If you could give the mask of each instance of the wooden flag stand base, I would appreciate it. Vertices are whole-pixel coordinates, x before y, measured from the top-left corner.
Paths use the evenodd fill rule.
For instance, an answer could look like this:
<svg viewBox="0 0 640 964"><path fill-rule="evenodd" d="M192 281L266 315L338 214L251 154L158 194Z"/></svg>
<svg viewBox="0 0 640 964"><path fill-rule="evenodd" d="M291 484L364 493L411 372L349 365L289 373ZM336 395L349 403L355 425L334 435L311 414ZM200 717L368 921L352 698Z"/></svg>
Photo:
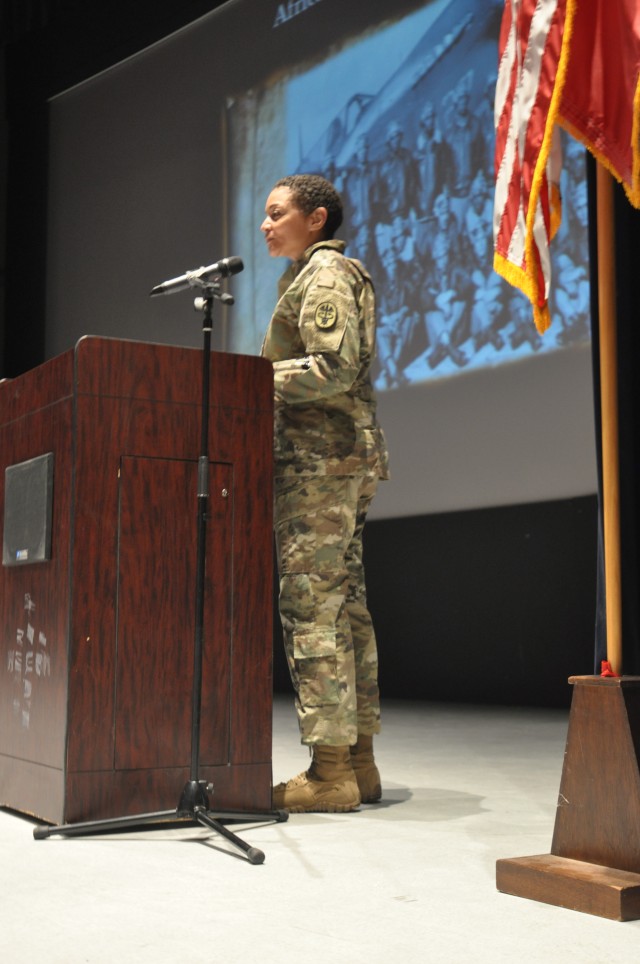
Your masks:
<svg viewBox="0 0 640 964"><path fill-rule="evenodd" d="M550 854L497 860L496 883L499 891L615 920L626 921L640 919L640 676L609 678L576 675L568 680L574 687L555 826Z"/></svg>

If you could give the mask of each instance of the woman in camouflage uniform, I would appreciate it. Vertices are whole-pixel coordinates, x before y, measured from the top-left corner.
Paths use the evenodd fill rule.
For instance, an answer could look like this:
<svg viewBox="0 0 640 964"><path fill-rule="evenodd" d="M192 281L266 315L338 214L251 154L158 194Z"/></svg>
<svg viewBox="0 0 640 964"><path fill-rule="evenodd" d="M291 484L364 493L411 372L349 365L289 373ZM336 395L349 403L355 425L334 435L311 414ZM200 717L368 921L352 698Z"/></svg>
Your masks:
<svg viewBox="0 0 640 964"><path fill-rule="evenodd" d="M278 181L267 199L265 220L261 226L271 256L286 256L293 262L279 282L279 298L264 340L262 354L273 363L275 390L275 527L280 583L280 609L287 657L295 692L302 743L312 747L313 761L306 772L274 788L273 806L295 812L344 812L381 797L380 778L373 757L373 736L380 728L376 641L366 602L362 556L362 530L379 478L387 478L387 451L376 417L370 370L375 348L375 301L371 278L360 263L344 256L344 243L332 238L342 221L342 201L332 184L317 175L294 175Z"/></svg>

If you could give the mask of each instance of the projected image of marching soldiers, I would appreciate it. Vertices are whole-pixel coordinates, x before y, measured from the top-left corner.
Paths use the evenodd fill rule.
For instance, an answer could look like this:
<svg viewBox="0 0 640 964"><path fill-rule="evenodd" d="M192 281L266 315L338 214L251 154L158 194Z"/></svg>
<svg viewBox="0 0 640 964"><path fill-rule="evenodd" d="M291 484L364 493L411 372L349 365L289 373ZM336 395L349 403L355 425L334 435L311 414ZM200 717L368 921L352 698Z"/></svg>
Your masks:
<svg viewBox="0 0 640 964"><path fill-rule="evenodd" d="M430 348L426 359L429 368L434 370L448 357L459 368L465 367L470 359L459 346L464 337L464 325L471 294L471 287L468 276L455 262L448 233L440 230L434 237L431 253L432 260L421 289L421 300Z"/></svg>
<svg viewBox="0 0 640 964"><path fill-rule="evenodd" d="M557 332L556 337L558 344L563 346L584 341L590 337L590 292L588 268L589 261L587 237L588 215L588 204L585 177L585 149L575 140L567 136L563 142L563 175L561 185L561 192L563 200L563 221L556 237L555 283L552 295L552 315Z"/></svg>
<svg viewBox="0 0 640 964"><path fill-rule="evenodd" d="M473 72L469 71L443 100L444 126L444 139L449 149L452 162L451 193L454 198L463 199L469 196L472 181L477 171L484 168L485 146L478 119L471 109L471 85L473 81Z"/></svg>
<svg viewBox="0 0 640 964"><path fill-rule="evenodd" d="M378 188L378 172L377 165L370 155L370 142L368 134L362 134L358 139L355 154L345 169L343 177L343 194L347 209L347 221L350 227L350 240L357 255L375 273L376 267L373 259L377 253L374 249L374 234L376 215L375 210Z"/></svg>
<svg viewBox="0 0 640 964"><path fill-rule="evenodd" d="M460 257L460 231L458 222L452 208L450 192L446 189L435 198L430 217L417 221L415 228L416 252L427 264L432 258L434 240L438 234L445 234L448 239L450 251L455 259Z"/></svg>
<svg viewBox="0 0 640 964"><path fill-rule="evenodd" d="M375 98L369 98L357 117L356 128L343 125L342 134L349 137L346 157L335 137L331 142L335 150L326 150L323 173L341 187L348 211L348 253L368 264L378 292L379 329L375 383L382 390L430 377L442 377L463 368L496 363L515 351L520 355L582 340L589 335L586 223L587 214L583 152L569 144L562 190L565 208L563 226L556 242L555 279L552 309L556 329L542 341L535 329L526 300L515 296L493 269L493 120L494 72L466 69L439 97L434 89L417 108L402 101L375 114Z"/></svg>
<svg viewBox="0 0 640 964"><path fill-rule="evenodd" d="M435 199L449 184L452 167L448 146L444 143L437 127L436 111L433 103L429 100L421 110L415 148L415 152L418 180L418 190L416 206L419 217L423 218L431 216Z"/></svg>
<svg viewBox="0 0 640 964"><path fill-rule="evenodd" d="M518 292L513 292L508 299L508 317L511 323L509 335L509 343L512 350L516 350L526 343L535 352L539 351L543 346L542 338L538 333L533 323L531 313L531 307L525 296Z"/></svg>
<svg viewBox="0 0 640 964"><path fill-rule="evenodd" d="M482 96L479 105L474 111L483 144L482 157L477 160L489 183L493 181L495 146L494 110L497 76L495 72L491 72L486 79Z"/></svg>
<svg viewBox="0 0 640 964"><path fill-rule="evenodd" d="M387 389L399 387L409 382L404 371L411 358L420 349L412 349L420 316L412 307L415 300L415 292L408 263L400 258L397 248L392 245L386 252L384 261L385 281L379 303L379 320L377 334L377 349L378 369L375 380L376 388Z"/></svg>
<svg viewBox="0 0 640 964"><path fill-rule="evenodd" d="M398 121L392 121L388 126L384 150L380 159L378 182L378 218L383 225L391 225L393 221L400 217L406 225L415 204L418 184L415 158L404 143L404 131Z"/></svg>
<svg viewBox="0 0 640 964"><path fill-rule="evenodd" d="M465 230L463 238L464 257L473 287L473 294L470 316L470 335L474 352L478 352L488 343L498 352L504 347L504 341L499 331L504 323L504 301L506 294L506 285L502 278L493 270L492 203L488 186L484 173L478 170L471 185L469 204L465 213Z"/></svg>

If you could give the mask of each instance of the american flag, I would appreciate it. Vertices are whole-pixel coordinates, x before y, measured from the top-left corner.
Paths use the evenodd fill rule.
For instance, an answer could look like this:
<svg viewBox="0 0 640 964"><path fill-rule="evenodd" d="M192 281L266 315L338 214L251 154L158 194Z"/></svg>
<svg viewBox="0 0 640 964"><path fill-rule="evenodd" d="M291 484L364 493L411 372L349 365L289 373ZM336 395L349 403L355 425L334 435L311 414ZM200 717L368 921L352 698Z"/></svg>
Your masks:
<svg viewBox="0 0 640 964"><path fill-rule="evenodd" d="M496 142L496 184L494 214L495 269L507 280L521 289L532 302L537 330L544 331L549 326L548 297L551 278L549 242L560 217L559 196L560 156L558 134L556 129L558 77L561 71L566 71L567 47L564 43L568 0L506 0L499 42L499 65L495 104Z"/></svg>
<svg viewBox="0 0 640 964"><path fill-rule="evenodd" d="M499 41L499 68L495 102L496 148L495 161L496 183L494 215L495 270L524 292L532 303L535 323L541 333L550 325L548 300L551 281L549 244L561 220L559 184L561 167L558 123L579 139L623 184L632 203L640 207L640 6L636 0L506 0Z"/></svg>

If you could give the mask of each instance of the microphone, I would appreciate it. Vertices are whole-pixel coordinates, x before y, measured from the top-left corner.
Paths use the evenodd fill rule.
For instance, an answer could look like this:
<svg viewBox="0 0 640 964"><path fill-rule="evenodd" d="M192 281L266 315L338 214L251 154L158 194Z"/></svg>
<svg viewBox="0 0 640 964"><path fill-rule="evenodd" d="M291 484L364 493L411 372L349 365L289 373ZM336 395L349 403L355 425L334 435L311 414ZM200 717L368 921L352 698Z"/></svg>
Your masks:
<svg viewBox="0 0 640 964"><path fill-rule="evenodd" d="M244 266L241 258L232 256L225 258L208 266L204 266L167 281L153 288L149 296L154 296L174 293L199 284L214 281L219 278L224 278L242 271Z"/></svg>

